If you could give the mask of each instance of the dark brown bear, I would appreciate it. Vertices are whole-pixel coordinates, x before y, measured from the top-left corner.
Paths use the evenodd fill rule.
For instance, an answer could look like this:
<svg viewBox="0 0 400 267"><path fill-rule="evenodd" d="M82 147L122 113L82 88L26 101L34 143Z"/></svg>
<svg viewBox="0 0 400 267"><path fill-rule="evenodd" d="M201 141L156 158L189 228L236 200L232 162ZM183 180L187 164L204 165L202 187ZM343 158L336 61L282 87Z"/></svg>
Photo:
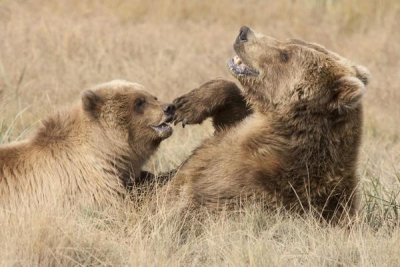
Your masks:
<svg viewBox="0 0 400 267"><path fill-rule="evenodd" d="M192 205L219 208L248 199L255 199L272 209L283 207L301 213L314 212L328 221L336 222L342 218L350 218L357 209L357 189L359 180L356 171L362 128L362 99L368 79L368 71L363 67L354 65L342 57L318 45L298 40L281 41L253 32L249 27L242 27L234 45L237 55L227 63L232 73L242 85L243 91L231 82L220 80L211 81L175 100L177 110L176 121L188 124L199 123L211 116L217 133L197 148L166 187L169 196L178 195Z"/></svg>

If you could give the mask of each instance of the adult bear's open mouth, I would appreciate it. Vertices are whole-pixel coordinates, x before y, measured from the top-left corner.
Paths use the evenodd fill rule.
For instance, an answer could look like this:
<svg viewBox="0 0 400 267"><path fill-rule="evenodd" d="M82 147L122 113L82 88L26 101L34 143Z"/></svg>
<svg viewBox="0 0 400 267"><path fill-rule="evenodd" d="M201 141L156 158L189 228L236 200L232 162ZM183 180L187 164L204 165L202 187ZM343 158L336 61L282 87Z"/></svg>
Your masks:
<svg viewBox="0 0 400 267"><path fill-rule="evenodd" d="M244 63L240 57L236 55L228 61L228 66L232 73L237 76L258 76L260 72L255 69L250 67Z"/></svg>

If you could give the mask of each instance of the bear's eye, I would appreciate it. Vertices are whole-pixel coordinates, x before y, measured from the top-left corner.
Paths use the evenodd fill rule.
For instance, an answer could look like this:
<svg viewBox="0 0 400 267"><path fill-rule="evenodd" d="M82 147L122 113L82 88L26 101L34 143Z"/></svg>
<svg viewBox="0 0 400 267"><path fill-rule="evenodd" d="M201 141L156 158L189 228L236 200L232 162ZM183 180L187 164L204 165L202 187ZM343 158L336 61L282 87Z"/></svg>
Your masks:
<svg viewBox="0 0 400 267"><path fill-rule="evenodd" d="M283 51L280 51L280 57L281 61L285 63L289 61L289 52L285 50L281 50Z"/></svg>
<svg viewBox="0 0 400 267"><path fill-rule="evenodd" d="M137 98L135 101L134 107L135 105L135 110L138 112L142 111L146 103L146 102L145 98Z"/></svg>

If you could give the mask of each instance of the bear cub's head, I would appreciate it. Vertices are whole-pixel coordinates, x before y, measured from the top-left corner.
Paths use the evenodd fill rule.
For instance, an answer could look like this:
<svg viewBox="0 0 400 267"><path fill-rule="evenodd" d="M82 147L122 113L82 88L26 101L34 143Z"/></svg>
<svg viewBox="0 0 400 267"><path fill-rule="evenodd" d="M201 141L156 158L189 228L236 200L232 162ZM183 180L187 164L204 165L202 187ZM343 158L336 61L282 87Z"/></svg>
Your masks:
<svg viewBox="0 0 400 267"><path fill-rule="evenodd" d="M338 113L345 113L359 106L361 98L369 81L369 73L365 67L354 65L346 59L316 44L293 39L285 41L281 41L255 32L248 27L242 26L234 44L234 50L238 54L227 62L231 72L241 83L245 91L245 96L255 109L266 110L276 107L300 105L316 112L324 111L334 111Z"/></svg>
<svg viewBox="0 0 400 267"><path fill-rule="evenodd" d="M168 123L172 121L174 115L175 109L172 104L165 104L161 102L154 96L147 92L142 85L121 80L115 80L97 86L91 90L87 90L82 93L82 106L85 113L90 119L98 123L107 132L121 135L114 137L127 139L129 143L149 141L159 142L171 136L172 132L172 128Z"/></svg>

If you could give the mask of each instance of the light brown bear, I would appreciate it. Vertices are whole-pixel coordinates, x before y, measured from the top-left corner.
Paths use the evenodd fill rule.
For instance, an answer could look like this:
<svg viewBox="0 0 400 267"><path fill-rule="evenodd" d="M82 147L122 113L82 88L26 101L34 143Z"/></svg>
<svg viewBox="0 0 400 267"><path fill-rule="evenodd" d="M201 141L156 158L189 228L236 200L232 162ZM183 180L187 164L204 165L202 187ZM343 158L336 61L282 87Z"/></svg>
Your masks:
<svg viewBox="0 0 400 267"><path fill-rule="evenodd" d="M342 218L350 218L356 212L358 179L356 169L362 129L362 99L368 79L368 71L363 67L354 65L340 56L318 45L298 40L281 41L253 32L249 27L242 27L233 47L237 54L227 65L243 87L242 92L234 83L222 80L211 81L175 100L177 110L175 122L186 124L200 123L208 117L212 117L216 131L215 136L205 141L181 167L174 178L166 185L168 196L178 196L188 201L190 205L217 208L225 207L249 199L256 199L271 209L283 207L288 210L302 213L312 211L328 221L335 222Z"/></svg>
<svg viewBox="0 0 400 267"><path fill-rule="evenodd" d="M141 169L145 162L157 149L161 141L169 137L172 133L172 128L167 124L172 118L174 110L173 105L165 105L143 89L145 88L139 84L118 80L99 85L92 89L83 92L80 103L71 108L44 119L43 124L33 137L23 141L0 146L0 205L6 207L47 203L73 203L81 199L86 202L100 203L112 201L113 197L125 193L125 187L134 184L136 180L140 180Z"/></svg>

